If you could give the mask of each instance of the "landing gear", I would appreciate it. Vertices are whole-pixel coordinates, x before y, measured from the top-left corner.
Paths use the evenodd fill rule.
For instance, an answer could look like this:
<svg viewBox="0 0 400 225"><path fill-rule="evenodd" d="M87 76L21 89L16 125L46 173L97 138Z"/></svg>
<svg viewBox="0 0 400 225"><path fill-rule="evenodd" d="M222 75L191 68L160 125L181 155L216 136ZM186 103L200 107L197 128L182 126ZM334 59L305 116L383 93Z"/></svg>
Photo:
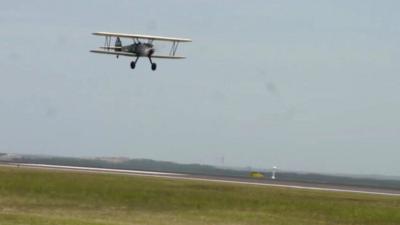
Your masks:
<svg viewBox="0 0 400 225"><path fill-rule="evenodd" d="M139 57L137 57L134 62L133 60L130 65L131 69L135 69L136 63L138 61Z"/></svg>
<svg viewBox="0 0 400 225"><path fill-rule="evenodd" d="M151 65L151 68L154 72L157 68L157 64L153 62L152 61L151 57L148 57L150 61ZM139 57L137 57L136 60L131 62L130 65L131 69L135 69L137 61L138 61Z"/></svg>
<svg viewBox="0 0 400 225"><path fill-rule="evenodd" d="M156 63L153 63L150 55L149 57L148 57L151 64L151 68L154 72L155 71L157 67Z"/></svg>

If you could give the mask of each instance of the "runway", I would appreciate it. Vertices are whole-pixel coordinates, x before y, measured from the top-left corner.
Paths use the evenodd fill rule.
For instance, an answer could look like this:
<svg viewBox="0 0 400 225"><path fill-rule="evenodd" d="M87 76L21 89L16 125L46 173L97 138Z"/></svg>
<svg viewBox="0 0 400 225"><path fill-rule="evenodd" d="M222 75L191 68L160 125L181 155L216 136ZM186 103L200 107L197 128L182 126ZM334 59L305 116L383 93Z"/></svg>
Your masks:
<svg viewBox="0 0 400 225"><path fill-rule="evenodd" d="M322 184L305 183L295 182L290 182L275 180L267 180L263 179L261 180L241 178L207 176L195 175L179 173L159 172L135 170L111 169L102 168L84 167L37 164L26 164L9 163L5 164L0 164L0 166L8 166L29 168L36 169L43 169L65 171L70 171L94 173L116 174L120 174L136 176L148 176L169 179L191 180L209 182L229 183L234 184L249 185L264 186L284 188L298 189L322 191L354 193L376 195L393 196L400 197L400 190L382 189L376 188L360 187L346 186Z"/></svg>

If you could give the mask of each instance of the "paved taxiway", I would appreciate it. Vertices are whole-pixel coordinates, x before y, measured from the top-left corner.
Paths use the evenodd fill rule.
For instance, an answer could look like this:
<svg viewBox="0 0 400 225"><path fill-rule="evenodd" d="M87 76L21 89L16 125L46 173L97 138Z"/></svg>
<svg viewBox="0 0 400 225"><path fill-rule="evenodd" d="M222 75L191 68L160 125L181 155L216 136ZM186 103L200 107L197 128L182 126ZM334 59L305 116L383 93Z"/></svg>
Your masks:
<svg viewBox="0 0 400 225"><path fill-rule="evenodd" d="M69 171L87 172L96 173L123 174L137 176L150 176L171 179L196 180L198 181L227 183L249 185L267 186L285 188L300 189L311 190L354 193L379 195L392 196L396 196L400 197L400 190L383 189L363 187L317 184L310 183L290 182L275 180L260 180L241 178L224 177L204 176L187 174L162 172L133 170L113 169L97 168L87 167L65 166L40 164L21 164L9 163L7 164L0 164L4 166L13 166L30 168L45 169Z"/></svg>

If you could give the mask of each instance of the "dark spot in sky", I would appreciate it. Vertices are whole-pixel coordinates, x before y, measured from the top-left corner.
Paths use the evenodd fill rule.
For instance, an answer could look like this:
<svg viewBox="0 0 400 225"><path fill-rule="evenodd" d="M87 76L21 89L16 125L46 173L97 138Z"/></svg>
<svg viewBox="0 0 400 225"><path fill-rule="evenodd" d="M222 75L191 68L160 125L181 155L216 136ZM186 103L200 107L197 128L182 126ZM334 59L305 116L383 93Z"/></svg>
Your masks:
<svg viewBox="0 0 400 225"><path fill-rule="evenodd" d="M48 118L55 118L58 114L58 110L56 108L52 107L48 107L45 112L45 117Z"/></svg>
<svg viewBox="0 0 400 225"><path fill-rule="evenodd" d="M214 100L212 101L221 102L225 101L226 96L225 95L225 94L220 91L215 91L211 94L211 98Z"/></svg>
<svg viewBox="0 0 400 225"><path fill-rule="evenodd" d="M22 60L21 59L21 55L15 52L11 52L8 56L8 59L13 62L18 61Z"/></svg>
<svg viewBox="0 0 400 225"><path fill-rule="evenodd" d="M57 38L57 42L59 45L63 45L67 44L68 40L68 38L64 35L59 35Z"/></svg>
<svg viewBox="0 0 400 225"><path fill-rule="evenodd" d="M278 89L277 85L272 82L265 82L264 84L267 92L273 95L278 96L280 95L279 89Z"/></svg>

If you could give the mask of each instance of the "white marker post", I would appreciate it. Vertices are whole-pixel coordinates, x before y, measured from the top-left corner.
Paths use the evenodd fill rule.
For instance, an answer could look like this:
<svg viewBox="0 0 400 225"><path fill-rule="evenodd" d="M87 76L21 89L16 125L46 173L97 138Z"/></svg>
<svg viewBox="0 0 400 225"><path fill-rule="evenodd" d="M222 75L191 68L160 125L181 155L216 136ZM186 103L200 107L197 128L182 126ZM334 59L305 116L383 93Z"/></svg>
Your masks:
<svg viewBox="0 0 400 225"><path fill-rule="evenodd" d="M275 180L276 178L276 171L277 167L275 165L273 168L272 175L271 179Z"/></svg>

